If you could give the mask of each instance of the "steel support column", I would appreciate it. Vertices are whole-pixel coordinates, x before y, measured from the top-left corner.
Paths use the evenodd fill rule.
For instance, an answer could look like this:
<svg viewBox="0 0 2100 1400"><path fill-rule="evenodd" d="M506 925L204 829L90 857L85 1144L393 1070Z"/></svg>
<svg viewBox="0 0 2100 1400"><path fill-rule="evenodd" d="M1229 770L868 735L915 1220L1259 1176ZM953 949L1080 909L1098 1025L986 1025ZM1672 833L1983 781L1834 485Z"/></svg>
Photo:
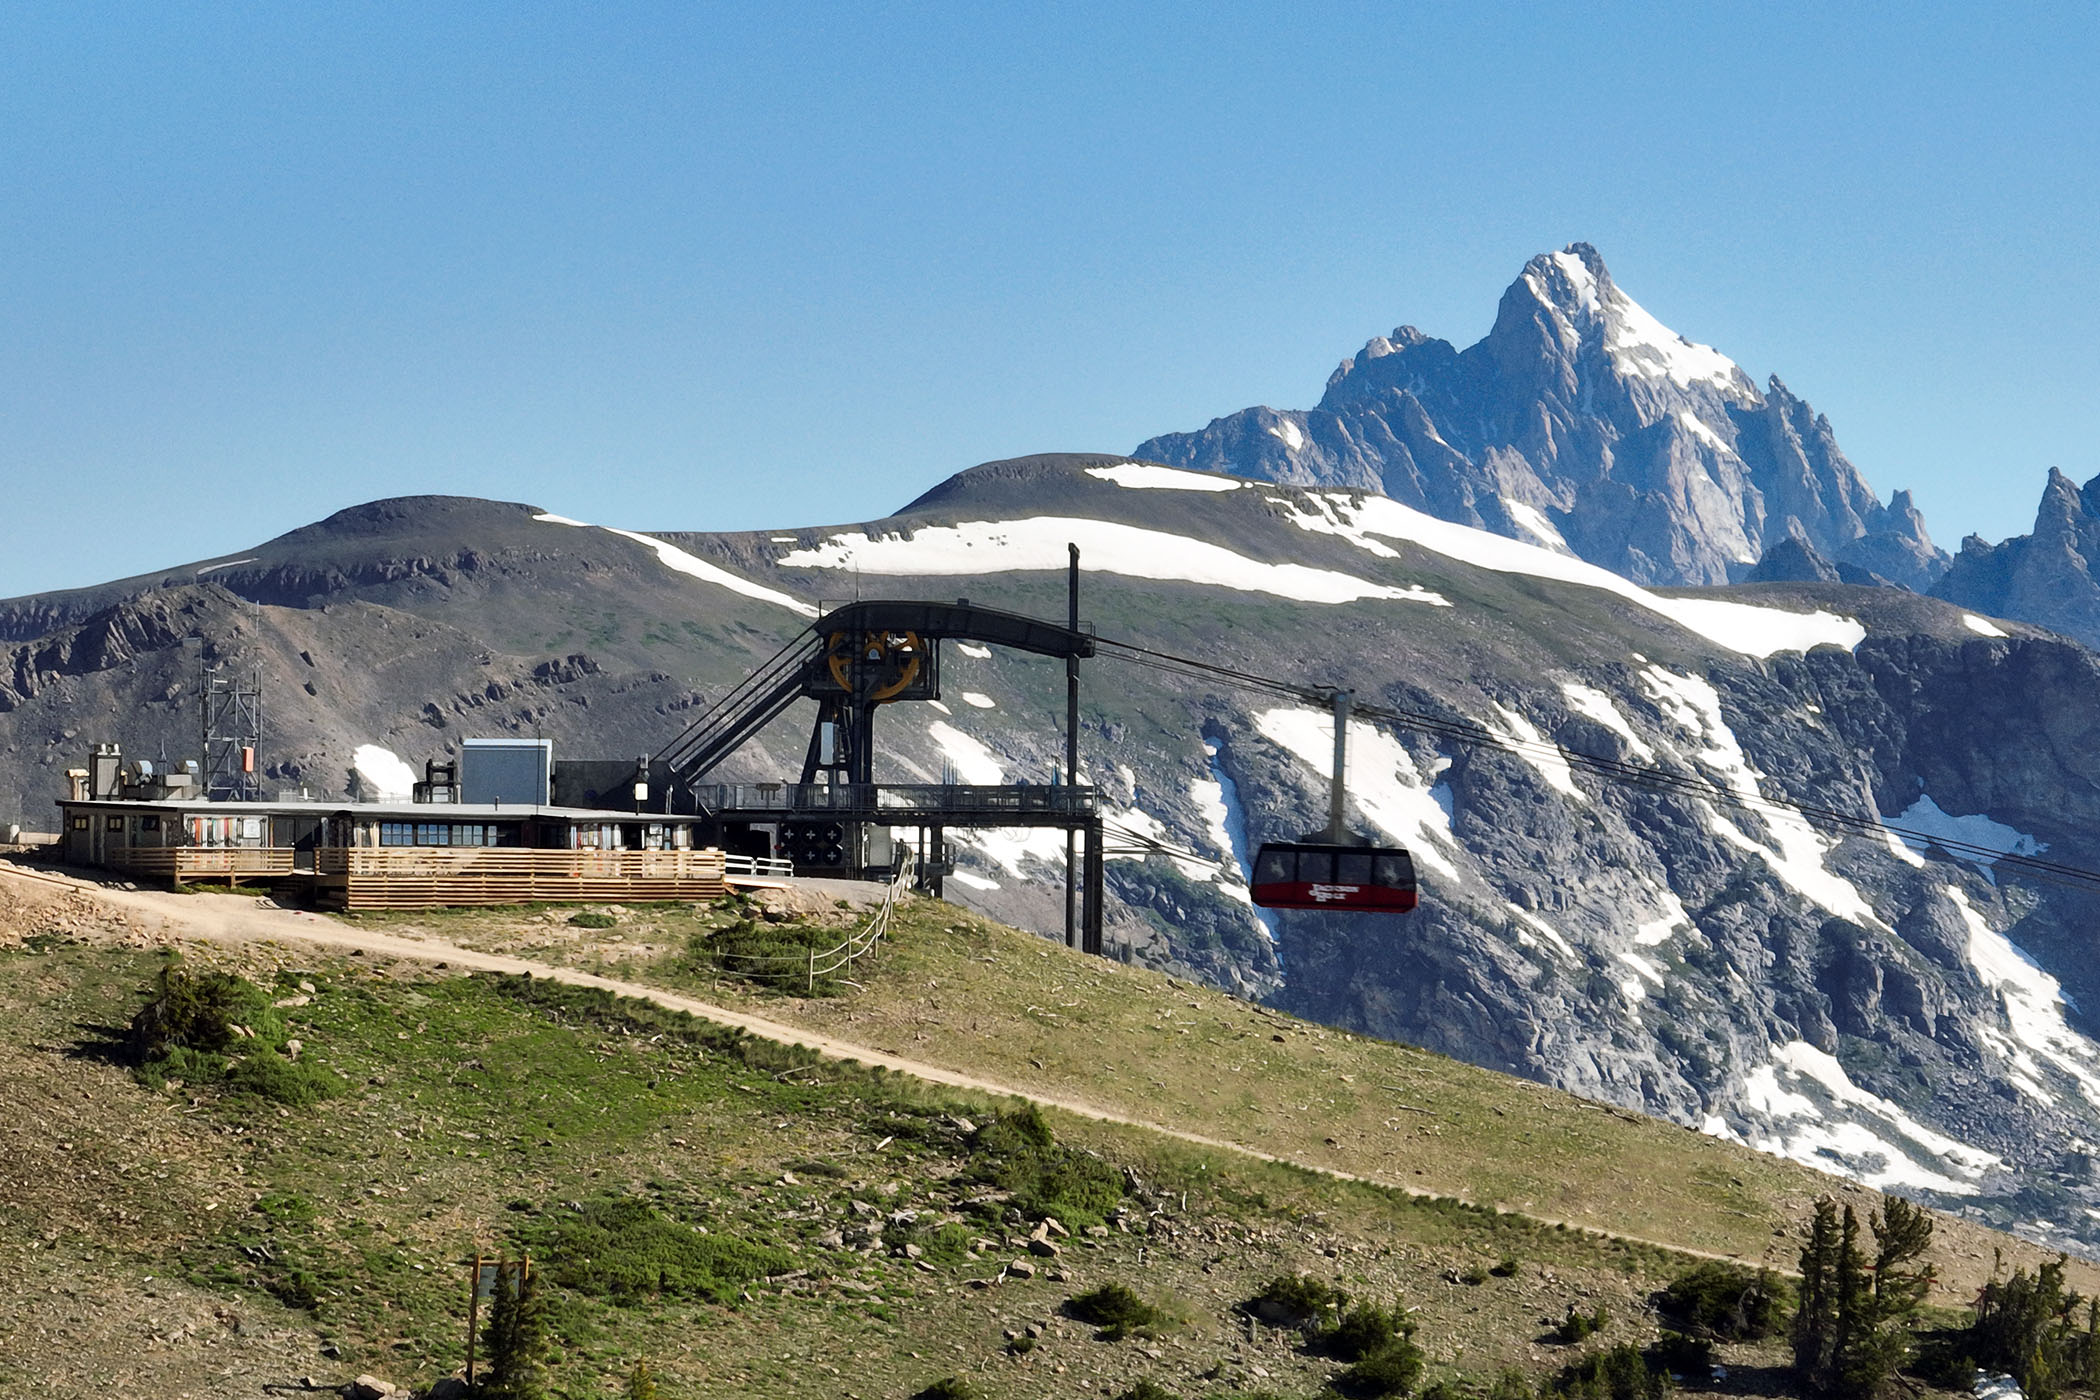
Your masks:
<svg viewBox="0 0 2100 1400"><path fill-rule="evenodd" d="M1101 956L1104 952L1104 830L1102 821L1097 817L1089 821L1085 829L1085 884L1083 952Z"/></svg>

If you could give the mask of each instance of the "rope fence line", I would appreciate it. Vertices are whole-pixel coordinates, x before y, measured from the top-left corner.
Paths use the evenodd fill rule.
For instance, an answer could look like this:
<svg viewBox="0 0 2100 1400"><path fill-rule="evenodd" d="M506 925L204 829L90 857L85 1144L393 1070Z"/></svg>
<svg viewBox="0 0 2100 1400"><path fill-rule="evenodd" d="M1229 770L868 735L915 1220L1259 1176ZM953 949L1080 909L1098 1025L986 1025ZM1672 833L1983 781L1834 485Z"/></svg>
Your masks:
<svg viewBox="0 0 2100 1400"><path fill-rule="evenodd" d="M812 952L809 956L808 987L812 992L817 975L829 975L850 965L871 951L886 934L900 895L910 884L914 858L909 849L905 849L898 860L879 907L871 917L865 929L834 948L822 953Z"/></svg>
<svg viewBox="0 0 2100 1400"><path fill-rule="evenodd" d="M761 975L768 971L803 970L808 988L813 991L815 979L839 971L865 956L886 936L900 896L909 889L914 874L915 856L907 849L902 851L890 880L886 884L882 900L864 925L834 947L801 954L746 954L718 952L712 954L721 964L735 964L734 971Z"/></svg>

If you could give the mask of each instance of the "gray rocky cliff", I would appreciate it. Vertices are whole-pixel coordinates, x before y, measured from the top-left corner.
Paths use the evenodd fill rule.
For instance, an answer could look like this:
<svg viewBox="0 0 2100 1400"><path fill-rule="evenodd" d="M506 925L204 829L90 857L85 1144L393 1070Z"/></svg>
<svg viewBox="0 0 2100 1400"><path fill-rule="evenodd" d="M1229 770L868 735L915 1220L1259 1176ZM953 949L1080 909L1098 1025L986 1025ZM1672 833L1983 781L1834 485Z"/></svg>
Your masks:
<svg viewBox="0 0 2100 1400"><path fill-rule="evenodd" d="M1942 598L1993 616L2017 618L2100 646L2100 579L2095 576L2095 561L2100 559L2100 476L2079 488L2058 469L2050 469L2032 533L1991 545L1973 535L1966 538L1951 567L1932 591Z"/></svg>

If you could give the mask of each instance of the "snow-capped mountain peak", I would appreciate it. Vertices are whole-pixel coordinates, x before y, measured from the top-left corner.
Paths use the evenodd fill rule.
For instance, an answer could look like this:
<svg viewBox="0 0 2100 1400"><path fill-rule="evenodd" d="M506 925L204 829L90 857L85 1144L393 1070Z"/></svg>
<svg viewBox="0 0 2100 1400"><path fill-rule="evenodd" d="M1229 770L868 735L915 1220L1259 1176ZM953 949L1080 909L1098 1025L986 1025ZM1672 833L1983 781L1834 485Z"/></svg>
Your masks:
<svg viewBox="0 0 2100 1400"><path fill-rule="evenodd" d="M1839 450L1827 421L1776 382L1767 394L1727 355L1670 329L1618 286L1595 248L1581 242L1531 258L1504 294L1490 334L1463 351L1408 324L1373 339L1336 369L1317 408L1298 412L1257 406L1215 421L1199 432L1167 434L1141 443L1135 457L1296 485L1371 489L1447 520L1518 538L1539 538L1542 523L1580 557L1644 584L1709 584L1740 580L1768 548L1798 536L1825 557L1913 589L1927 589L1946 565L1913 509L1891 512Z"/></svg>

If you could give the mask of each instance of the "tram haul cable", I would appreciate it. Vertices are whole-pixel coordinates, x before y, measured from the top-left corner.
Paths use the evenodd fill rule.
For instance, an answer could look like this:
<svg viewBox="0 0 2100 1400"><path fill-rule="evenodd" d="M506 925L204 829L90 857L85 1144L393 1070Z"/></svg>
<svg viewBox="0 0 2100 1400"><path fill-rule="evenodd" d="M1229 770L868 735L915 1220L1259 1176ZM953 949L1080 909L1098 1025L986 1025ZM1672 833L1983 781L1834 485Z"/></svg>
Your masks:
<svg viewBox="0 0 2100 1400"><path fill-rule="evenodd" d="M2100 871L1938 834L1812 803L1743 792L1725 782L1570 749L1548 741L1531 741L1500 734L1477 723L1386 706L1352 705L1351 714L1400 726L1466 746L1564 762L1604 780L1710 801L1768 816L1797 819L1815 827L1852 834L1898 839L1920 850L1935 846L1962 860L2025 871L2041 880L2077 888L2100 889ZM1096 641L1103 655L1186 678L1222 681L1241 690L1323 704L1330 703L1338 692L1334 687L1309 686L1104 637Z"/></svg>

